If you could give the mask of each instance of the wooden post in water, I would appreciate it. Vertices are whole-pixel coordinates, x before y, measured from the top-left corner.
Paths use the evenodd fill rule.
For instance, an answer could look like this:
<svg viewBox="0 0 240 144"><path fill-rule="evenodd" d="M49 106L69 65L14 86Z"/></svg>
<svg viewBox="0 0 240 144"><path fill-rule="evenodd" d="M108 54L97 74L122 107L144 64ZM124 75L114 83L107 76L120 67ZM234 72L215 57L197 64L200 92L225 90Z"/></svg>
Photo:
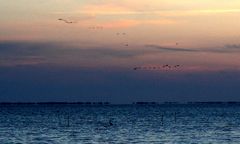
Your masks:
<svg viewBox="0 0 240 144"><path fill-rule="evenodd" d="M71 126L70 125L70 122L69 121L70 117L68 113L67 122L67 127Z"/></svg>
<svg viewBox="0 0 240 144"><path fill-rule="evenodd" d="M161 118L161 124L163 125L164 124L163 119L164 115L162 113Z"/></svg>
<svg viewBox="0 0 240 144"><path fill-rule="evenodd" d="M58 123L60 126L61 124L60 114L59 111L57 111Z"/></svg>

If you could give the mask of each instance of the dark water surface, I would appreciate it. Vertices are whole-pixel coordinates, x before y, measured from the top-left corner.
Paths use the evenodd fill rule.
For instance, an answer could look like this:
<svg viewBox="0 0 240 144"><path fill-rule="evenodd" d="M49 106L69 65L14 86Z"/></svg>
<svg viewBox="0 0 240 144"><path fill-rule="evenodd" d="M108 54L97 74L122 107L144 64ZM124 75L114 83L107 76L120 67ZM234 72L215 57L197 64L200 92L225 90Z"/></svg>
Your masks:
<svg viewBox="0 0 240 144"><path fill-rule="evenodd" d="M56 144L95 143L158 143L212 143L221 144L232 143L240 143L240 105L163 105L146 105L142 106L134 105L113 105L101 106L65 105L0 105L0 143L42 143ZM110 126L109 121L114 125Z"/></svg>

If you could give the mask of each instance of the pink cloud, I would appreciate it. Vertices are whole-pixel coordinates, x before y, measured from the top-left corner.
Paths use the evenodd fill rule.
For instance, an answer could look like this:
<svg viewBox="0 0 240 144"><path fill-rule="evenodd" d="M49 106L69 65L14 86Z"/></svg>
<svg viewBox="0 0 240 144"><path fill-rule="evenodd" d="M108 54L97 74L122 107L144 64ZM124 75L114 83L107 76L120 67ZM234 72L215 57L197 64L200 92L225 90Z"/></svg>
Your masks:
<svg viewBox="0 0 240 144"><path fill-rule="evenodd" d="M115 21L107 22L103 23L103 26L106 28L123 28L132 27L138 25L140 22L136 20L118 20L120 21Z"/></svg>

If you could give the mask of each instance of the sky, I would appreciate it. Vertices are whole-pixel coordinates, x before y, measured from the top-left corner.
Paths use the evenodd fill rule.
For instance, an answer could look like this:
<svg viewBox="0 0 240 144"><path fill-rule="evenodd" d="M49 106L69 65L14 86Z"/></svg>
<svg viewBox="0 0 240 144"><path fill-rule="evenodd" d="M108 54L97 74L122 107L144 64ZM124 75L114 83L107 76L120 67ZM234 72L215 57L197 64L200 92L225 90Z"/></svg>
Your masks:
<svg viewBox="0 0 240 144"><path fill-rule="evenodd" d="M240 93L239 89L240 79L240 21L239 17L240 11L240 4L239 0L146 0L60 0L24 0L12 1L0 0L0 102L16 102L77 101L109 101L113 103L131 103L137 101L155 101L159 102L170 101L184 102L189 101L240 101ZM161 67L157 70L133 70L134 67ZM180 64L179 68L166 69L162 68L166 64L173 66ZM64 20L73 23L66 23Z"/></svg>

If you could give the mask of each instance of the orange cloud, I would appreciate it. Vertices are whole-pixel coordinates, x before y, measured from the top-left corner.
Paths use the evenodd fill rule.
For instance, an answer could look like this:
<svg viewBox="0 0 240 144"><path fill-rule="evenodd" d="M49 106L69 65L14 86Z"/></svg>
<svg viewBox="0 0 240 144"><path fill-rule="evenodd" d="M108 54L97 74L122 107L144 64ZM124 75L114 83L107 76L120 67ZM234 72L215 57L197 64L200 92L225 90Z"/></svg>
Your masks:
<svg viewBox="0 0 240 144"><path fill-rule="evenodd" d="M104 28L123 28L132 27L138 25L140 22L136 20L118 20L120 21L115 21L103 23Z"/></svg>
<svg viewBox="0 0 240 144"><path fill-rule="evenodd" d="M173 20L168 19L170 20L166 19L160 19L158 20L148 20L141 22L144 24L157 25L163 25L174 24L177 22Z"/></svg>
<svg viewBox="0 0 240 144"><path fill-rule="evenodd" d="M111 4L104 4L100 5L87 5L82 8L78 8L82 10L77 10L74 12L72 13L82 13L94 15L109 15L120 14L124 14L130 11L128 8L122 6Z"/></svg>
<svg viewBox="0 0 240 144"><path fill-rule="evenodd" d="M98 25L100 25L104 27L105 28L127 28L132 27L143 24L150 25L164 25L175 24L176 22L172 20L163 19L155 20L144 20L138 19L140 20L134 19L124 19L126 20L122 19L124 20L107 21L107 22L98 23ZM81 25L83 26L84 25L86 26L92 23L90 22L86 23L82 23Z"/></svg>

